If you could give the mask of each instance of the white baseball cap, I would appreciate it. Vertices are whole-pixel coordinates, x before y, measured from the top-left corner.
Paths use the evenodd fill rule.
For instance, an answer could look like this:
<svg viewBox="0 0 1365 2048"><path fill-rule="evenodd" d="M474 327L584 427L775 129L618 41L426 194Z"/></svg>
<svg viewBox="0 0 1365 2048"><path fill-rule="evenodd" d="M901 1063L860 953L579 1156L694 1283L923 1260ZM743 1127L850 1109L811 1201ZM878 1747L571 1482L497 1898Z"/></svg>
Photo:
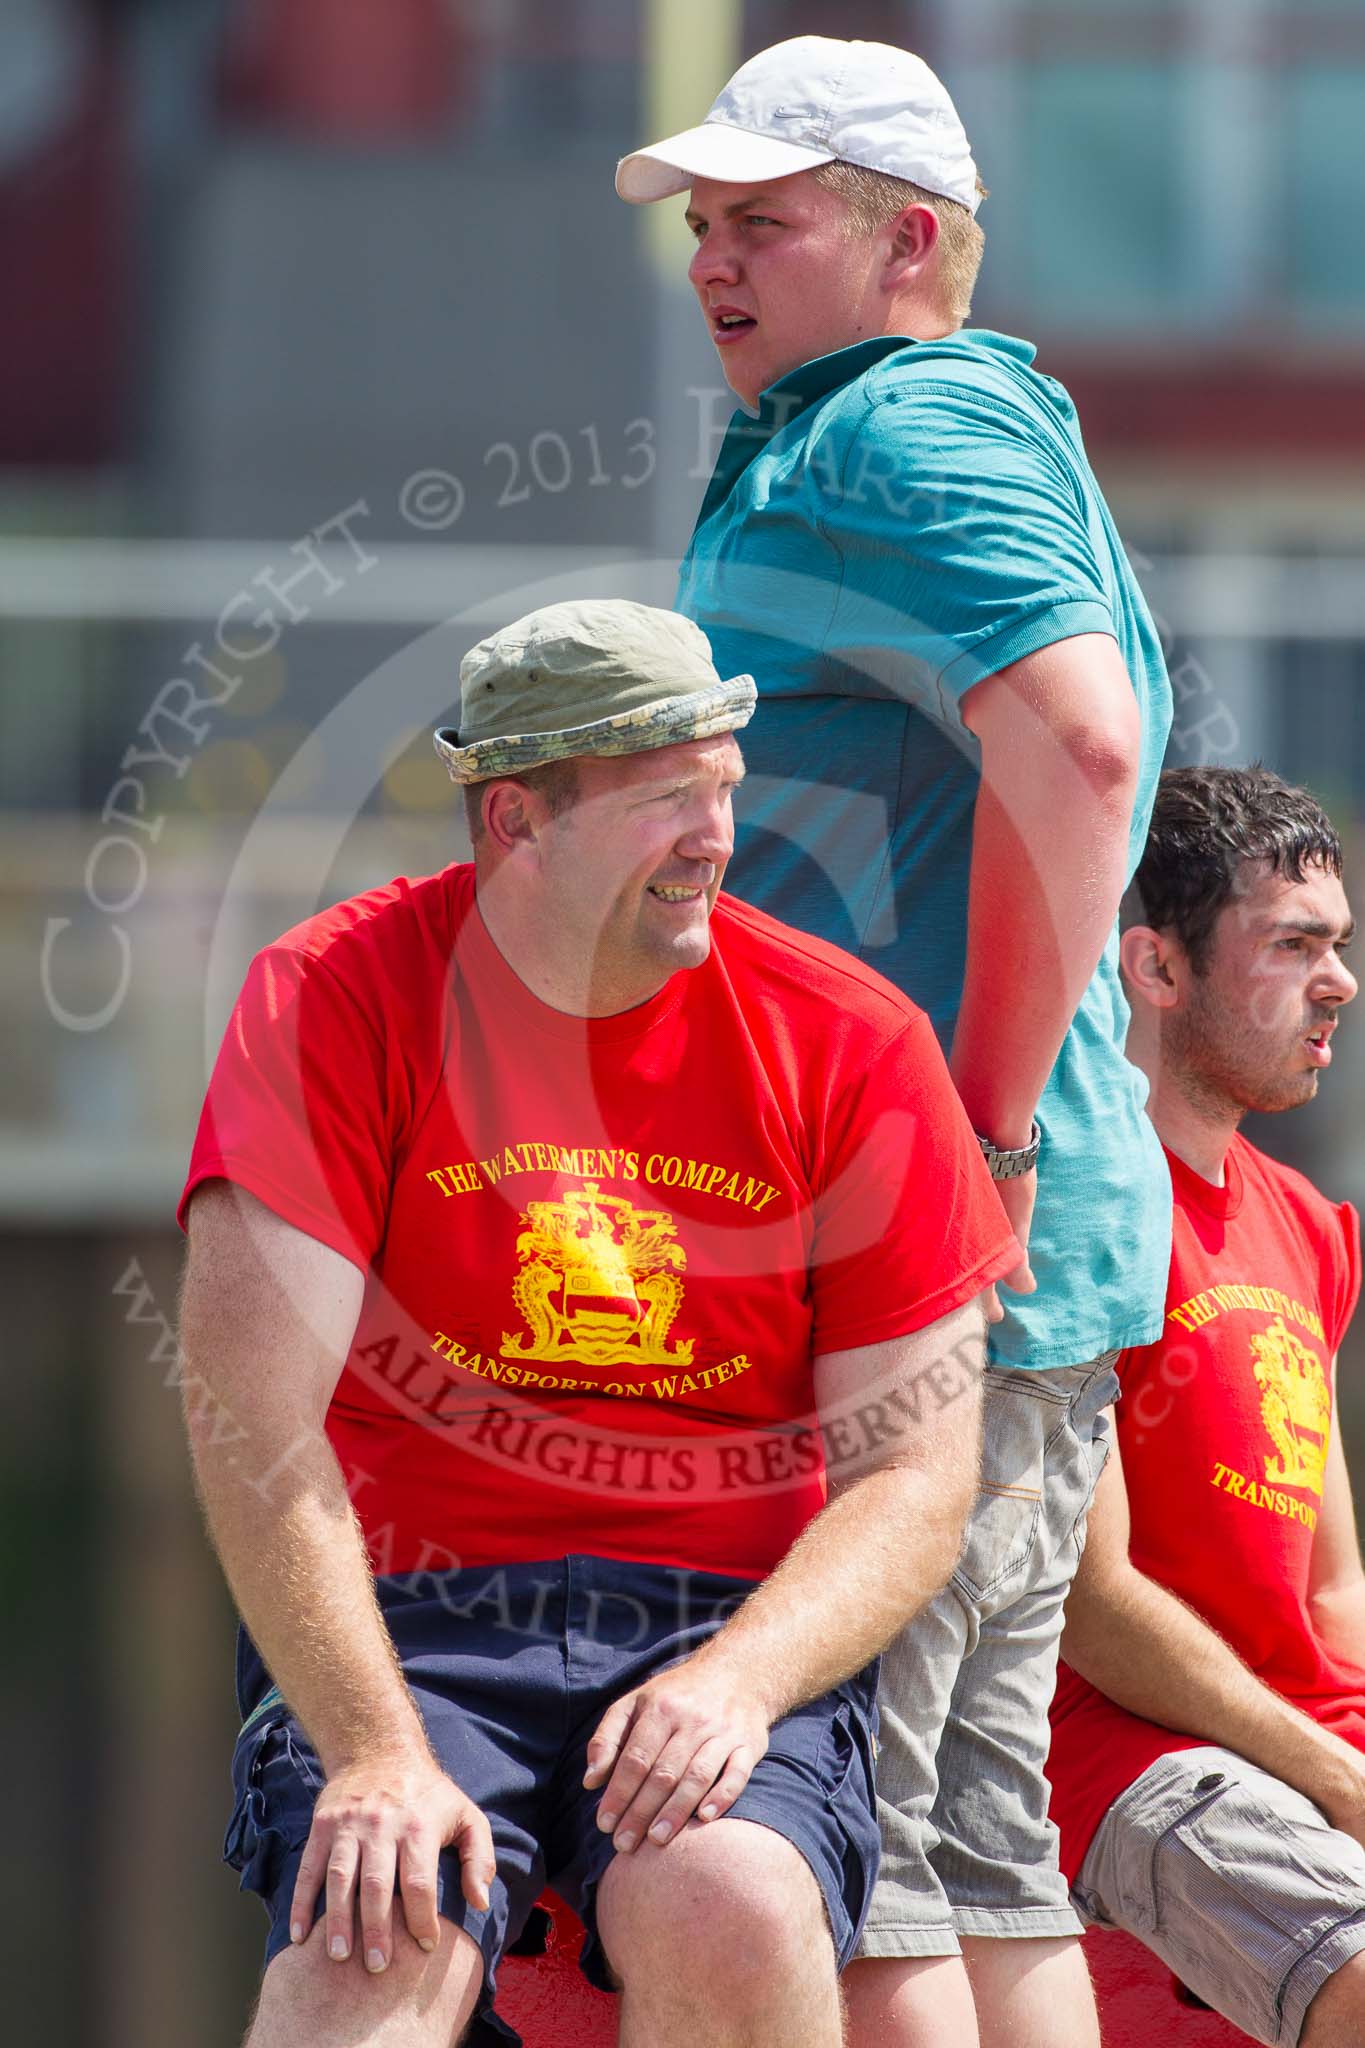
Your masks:
<svg viewBox="0 0 1365 2048"><path fill-rule="evenodd" d="M774 45L743 64L724 87L702 124L624 157L616 168L616 191L630 203L648 203L686 191L696 176L731 183L765 182L839 159L898 177L961 203L975 215L979 202L976 168L961 121L944 86L923 60L907 51L881 43L803 36Z"/></svg>

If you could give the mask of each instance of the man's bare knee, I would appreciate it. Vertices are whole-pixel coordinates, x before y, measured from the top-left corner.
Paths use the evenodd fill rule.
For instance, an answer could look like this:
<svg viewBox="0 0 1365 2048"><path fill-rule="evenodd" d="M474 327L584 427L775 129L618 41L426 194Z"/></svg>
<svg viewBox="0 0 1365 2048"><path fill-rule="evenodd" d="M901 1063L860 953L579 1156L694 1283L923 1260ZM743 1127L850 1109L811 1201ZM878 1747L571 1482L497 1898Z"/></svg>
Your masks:
<svg viewBox="0 0 1365 2048"><path fill-rule="evenodd" d="M393 1961L385 1972L369 1973L356 1953L345 1962L333 1962L325 1952L324 1923L319 1920L307 1942L279 1953L267 1969L245 2048L363 2048L453 2048L476 2003L483 1977L482 1953L472 1938L443 1919L436 1951L424 1953L401 1926L395 1929Z"/></svg>
<svg viewBox="0 0 1365 2048"><path fill-rule="evenodd" d="M718 1987L751 1977L754 1953L762 1953L776 1966L833 1977L837 1963L820 1889L804 1858L787 1839L764 1827L740 1820L722 1820L703 1825L693 1823L663 1849L647 1842L631 1855L616 1857L599 1886L597 1918L604 1946L616 1974L628 1984L632 1969L705 1971Z"/></svg>

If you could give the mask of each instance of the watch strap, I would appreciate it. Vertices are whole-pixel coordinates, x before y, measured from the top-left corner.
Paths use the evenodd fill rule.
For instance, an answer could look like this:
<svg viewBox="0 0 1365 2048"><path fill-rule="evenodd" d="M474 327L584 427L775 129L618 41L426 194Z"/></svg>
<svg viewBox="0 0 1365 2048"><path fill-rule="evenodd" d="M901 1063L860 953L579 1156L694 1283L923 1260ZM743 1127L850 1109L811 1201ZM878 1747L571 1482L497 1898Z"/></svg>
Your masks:
<svg viewBox="0 0 1365 2048"><path fill-rule="evenodd" d="M1037 1163L1041 1144L1041 1129L1035 1119L1032 1124L1029 1144L1024 1148L1007 1149L998 1147L978 1133L977 1138L992 1179L998 1181L1022 1176L1033 1170Z"/></svg>

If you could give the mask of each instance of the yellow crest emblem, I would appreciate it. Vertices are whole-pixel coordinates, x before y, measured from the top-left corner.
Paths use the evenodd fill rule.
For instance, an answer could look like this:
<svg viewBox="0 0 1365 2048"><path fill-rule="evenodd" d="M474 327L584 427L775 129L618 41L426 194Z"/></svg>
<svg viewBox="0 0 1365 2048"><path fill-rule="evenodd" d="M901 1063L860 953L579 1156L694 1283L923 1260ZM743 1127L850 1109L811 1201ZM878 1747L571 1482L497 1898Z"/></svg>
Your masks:
<svg viewBox="0 0 1365 2048"><path fill-rule="evenodd" d="M686 1258L672 1216L663 1210L638 1210L626 1198L604 1195L598 1183L589 1181L560 1200L530 1202L516 1246L522 1269L513 1284L513 1298L531 1333L503 1333L503 1355L604 1366L687 1365L692 1361L695 1340L664 1342L681 1306Z"/></svg>
<svg viewBox="0 0 1365 2048"><path fill-rule="evenodd" d="M1253 1371L1261 1393L1261 1417L1277 1453L1265 1459L1266 1481L1309 1489L1321 1498L1330 1431L1330 1400L1324 1368L1317 1354L1299 1341L1277 1315L1267 1331L1251 1338Z"/></svg>

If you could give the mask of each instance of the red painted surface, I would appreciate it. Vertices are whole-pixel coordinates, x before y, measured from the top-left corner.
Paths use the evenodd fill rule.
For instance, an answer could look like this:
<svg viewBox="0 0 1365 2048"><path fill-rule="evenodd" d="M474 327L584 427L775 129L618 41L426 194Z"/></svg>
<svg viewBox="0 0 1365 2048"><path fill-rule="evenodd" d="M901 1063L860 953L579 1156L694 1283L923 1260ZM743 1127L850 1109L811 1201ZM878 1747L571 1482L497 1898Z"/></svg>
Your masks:
<svg viewBox="0 0 1365 2048"><path fill-rule="evenodd" d="M1092 1931L1085 1937L1085 1949L1097 1995L1104 2048L1165 2048L1168 2043L1183 2048L1246 2048L1249 2037L1215 2013L1192 2009L1177 1999L1169 1970L1144 1947L1125 1933ZM528 2036L527 2048L536 2048Z"/></svg>
<svg viewBox="0 0 1365 2048"><path fill-rule="evenodd" d="M468 40L448 0L385 0L382 7L355 6L354 0L240 0L229 29L224 75L225 97L233 113L278 124L300 134L361 144L443 132L468 90Z"/></svg>
<svg viewBox="0 0 1365 2048"><path fill-rule="evenodd" d="M580 1925L567 1908L547 1895L542 1903L554 1909L554 1925L547 1954L534 1958L507 1958L499 1967L497 2012L521 2033L526 2048L609 2048L617 2039L617 2000L589 1985L577 1966L583 1937Z"/></svg>
<svg viewBox="0 0 1365 2048"><path fill-rule="evenodd" d="M130 125L111 35L91 50L86 78L69 117L0 177L0 272L8 288L11 316L0 324L0 465L84 467L110 463L125 450L128 353L126 345L133 278L130 244Z"/></svg>
<svg viewBox="0 0 1365 2048"><path fill-rule="evenodd" d="M1122 1933L1090 1933L1085 1945L1100 2007L1104 2048L1221 2048L1244 2048L1248 2037L1215 2014L1193 2010L1177 2000L1169 1971L1138 1943ZM610 2048L617 2038L615 2000L587 1985L577 1967L582 1931L564 1907L556 1905L553 1945L544 1956L532 1959L514 1958L504 1961L499 1974L499 2010L522 2034L526 2048Z"/></svg>
<svg viewBox="0 0 1365 2048"><path fill-rule="evenodd" d="M1089 450L1145 457L1160 453L1189 464L1218 457L1234 461L1296 458L1338 465L1358 461L1365 444L1365 377L1358 362L1343 360L1340 354L1319 360L1277 359L1270 347L1234 357L1176 351L1166 360L1137 359L1093 350L1083 354L1049 341L1040 347L1038 367L1062 380L1075 401Z"/></svg>

